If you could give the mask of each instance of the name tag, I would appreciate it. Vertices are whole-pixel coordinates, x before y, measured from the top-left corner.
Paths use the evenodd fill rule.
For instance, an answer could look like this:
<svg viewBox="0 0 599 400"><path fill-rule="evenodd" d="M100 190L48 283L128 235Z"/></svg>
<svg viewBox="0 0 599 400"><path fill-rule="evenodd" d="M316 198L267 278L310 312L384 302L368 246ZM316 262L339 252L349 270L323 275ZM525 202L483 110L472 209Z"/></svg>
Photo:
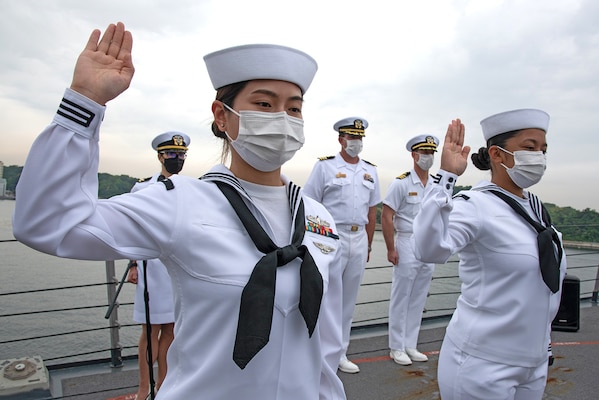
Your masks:
<svg viewBox="0 0 599 400"><path fill-rule="evenodd" d="M339 172L338 172L335 177L338 178L345 178L346 176L346 174Z"/></svg>
<svg viewBox="0 0 599 400"><path fill-rule="evenodd" d="M409 191L408 196L417 196L418 194L418 192L410 192Z"/></svg>

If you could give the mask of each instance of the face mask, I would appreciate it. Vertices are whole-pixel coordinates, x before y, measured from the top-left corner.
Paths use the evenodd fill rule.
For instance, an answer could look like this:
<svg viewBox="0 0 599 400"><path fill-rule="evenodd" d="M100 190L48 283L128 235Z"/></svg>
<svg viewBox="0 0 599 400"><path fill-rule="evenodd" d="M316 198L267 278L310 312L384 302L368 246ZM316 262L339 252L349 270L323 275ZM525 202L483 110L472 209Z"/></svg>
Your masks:
<svg viewBox="0 0 599 400"><path fill-rule="evenodd" d="M432 154L419 154L419 158L416 162L416 163L422 170L427 171L432 167L434 160L434 155Z"/></svg>
<svg viewBox="0 0 599 400"><path fill-rule="evenodd" d="M177 157L175 158L164 159L164 165L166 170L171 174L178 174L182 169L184 164L184 160Z"/></svg>
<svg viewBox="0 0 599 400"><path fill-rule="evenodd" d="M498 146L497 147L501 150L514 156L514 166L510 169L502 163L512 181L520 188L527 188L539 182L543 175L546 168L546 154L541 151L518 151L510 152Z"/></svg>
<svg viewBox="0 0 599 400"><path fill-rule="evenodd" d="M225 132L232 146L242 159L255 169L264 172L268 172L276 170L293 157L294 155L304 144L303 120L289 116L285 111L274 113L242 110L238 113L224 103L224 106L239 117L239 132L236 140L232 140L229 135Z"/></svg>
<svg viewBox="0 0 599 400"><path fill-rule="evenodd" d="M345 140L346 144L344 148L347 154L351 157L357 157L360 152L361 152L363 148L363 144L362 140L357 139L351 140L347 140L348 139Z"/></svg>

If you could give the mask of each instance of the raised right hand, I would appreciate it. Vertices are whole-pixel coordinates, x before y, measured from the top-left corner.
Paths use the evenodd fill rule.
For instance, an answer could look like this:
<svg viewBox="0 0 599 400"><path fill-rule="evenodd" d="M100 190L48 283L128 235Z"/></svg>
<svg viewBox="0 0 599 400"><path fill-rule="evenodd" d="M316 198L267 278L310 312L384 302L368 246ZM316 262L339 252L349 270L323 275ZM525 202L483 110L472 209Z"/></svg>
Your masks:
<svg viewBox="0 0 599 400"><path fill-rule="evenodd" d="M459 118L449 124L445 138L441 156L441 169L455 174L459 176L464 172L467 166L468 155L470 151L470 146L464 146L465 127Z"/></svg>
<svg viewBox="0 0 599 400"><path fill-rule="evenodd" d="M99 42L100 31L96 29L91 34L86 46L78 58L74 72L71 89L102 105L115 98L129 87L134 74L134 68L131 55L132 43L132 36L130 32L125 30L124 24L120 22L115 25L110 24Z"/></svg>

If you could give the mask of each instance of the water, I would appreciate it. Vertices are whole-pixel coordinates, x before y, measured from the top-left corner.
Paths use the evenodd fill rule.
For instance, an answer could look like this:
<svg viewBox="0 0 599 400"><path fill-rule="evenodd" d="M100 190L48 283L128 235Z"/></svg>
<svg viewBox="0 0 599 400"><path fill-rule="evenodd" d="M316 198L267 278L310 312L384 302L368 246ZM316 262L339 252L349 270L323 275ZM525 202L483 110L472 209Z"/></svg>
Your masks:
<svg viewBox="0 0 599 400"><path fill-rule="evenodd" d="M109 357L107 350L101 353L54 360L60 356L110 348L108 321L104 318L108 303L106 285L58 291L47 291L24 296L0 296L0 316L42 310L103 305L99 308L0 318L0 360L27 356L40 355L48 365L98 358ZM38 252L17 242L0 243L0 294L19 291L106 282L105 262L97 262L63 259ZM359 294L353 324L358 326L386 322L392 272L381 232L375 232L371 255ZM443 279L444 276L457 277L457 256L445 264L436 266L426 307L424 318L450 314L455 305L460 286L457 278ZM132 306L122 303L133 303L135 289L134 285L125 283L119 297L121 306L118 310L119 322L123 327L120 331L120 338L124 356L137 354L137 342L141 328L132 322ZM581 278L581 293L587 293L586 297L590 297L599 262L599 253L594 251L567 249L570 273ZM11 223L14 201L0 199L0 241L13 239ZM87 329L101 329L97 331L18 342L13 340ZM116 261L116 278L120 280L126 268L126 260ZM587 269L575 269L579 266L594 266Z"/></svg>
<svg viewBox="0 0 599 400"><path fill-rule="evenodd" d="M0 315L32 312L38 310L60 309L89 306L102 306L97 308L90 309L5 317L0 318L0 360L28 356L40 355L49 364L67 362L78 360L109 357L109 353L105 352L53 362L48 360L67 354L74 354L110 348L109 322L104 317L107 310L108 299L106 285L55 291L48 291L24 295L0 296ZM16 242L0 243L0 293L90 284L106 282L105 263L65 259L41 253ZM0 200L0 241L15 239L12 233L11 217L14 207L14 200ZM131 347L122 353L125 355L137 353L136 345L141 329L138 325L121 329L121 345ZM101 329L94 332L77 334L19 342L3 343L10 340L57 334L68 331L90 330ZM119 303L133 303L135 286L131 284L125 284L119 297ZM120 324L132 324L132 305L122 305L118 310ZM121 278L126 268L126 260L116 261L117 279Z"/></svg>

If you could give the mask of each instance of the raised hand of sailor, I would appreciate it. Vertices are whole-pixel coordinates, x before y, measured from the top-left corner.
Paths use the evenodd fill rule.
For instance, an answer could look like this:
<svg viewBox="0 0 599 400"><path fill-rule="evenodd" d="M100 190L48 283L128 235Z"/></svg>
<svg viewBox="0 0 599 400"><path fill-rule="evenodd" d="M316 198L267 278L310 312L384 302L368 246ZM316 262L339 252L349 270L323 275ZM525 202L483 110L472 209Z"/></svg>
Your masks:
<svg viewBox="0 0 599 400"><path fill-rule="evenodd" d="M453 173L459 176L464 172L467 166L468 155L470 151L470 146L464 146L465 127L464 126L460 119L455 119L449 124L445 138L441 158L441 169L445 171Z"/></svg>
<svg viewBox="0 0 599 400"><path fill-rule="evenodd" d="M131 55L132 45L132 33L126 30L123 23L119 22L115 24L109 24L100 40L100 30L95 29L91 34L86 46L78 58L74 72L71 89L102 105L113 99L126 90L129 86L134 74L134 68Z"/></svg>

